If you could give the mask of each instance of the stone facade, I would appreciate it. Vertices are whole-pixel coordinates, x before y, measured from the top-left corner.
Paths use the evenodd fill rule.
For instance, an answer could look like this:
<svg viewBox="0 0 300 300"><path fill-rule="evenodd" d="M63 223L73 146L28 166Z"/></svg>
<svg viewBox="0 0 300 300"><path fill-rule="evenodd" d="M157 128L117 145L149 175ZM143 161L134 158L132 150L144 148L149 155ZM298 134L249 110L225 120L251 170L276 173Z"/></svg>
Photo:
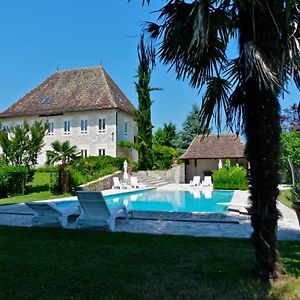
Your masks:
<svg viewBox="0 0 300 300"><path fill-rule="evenodd" d="M49 121L49 130L44 140L45 144L38 159L38 165L43 165L46 160L46 151L51 149L51 143L57 140L61 142L68 140L72 146L76 146L83 156L109 155L114 157L122 155L130 157L133 161L137 161L137 152L133 150L120 150L117 142L126 141L134 142L134 137L137 131L137 126L133 119L135 107L108 74L102 66L84 68L58 71L53 74L35 88L26 94L0 114L0 120L4 129L23 124L24 120L31 124L36 120Z"/></svg>
<svg viewBox="0 0 300 300"><path fill-rule="evenodd" d="M113 109L107 109L107 110L72 112L55 116L39 117L40 116L17 117L12 117L1 120L3 126L11 127L21 125L25 121L32 125L35 120L47 121L53 124L53 131L47 133L44 139L44 146L41 153L38 158L38 165L41 166L46 162L46 151L51 149L51 143L58 139L61 142L68 140L72 146L76 146L82 154L88 156L109 155L114 157L123 155L130 157L133 161L137 161L137 150L132 150L122 153L117 145L118 141L128 141L133 142L137 129L135 122L130 114ZM64 127L65 121L70 121L70 131L65 132ZM81 130L81 121L87 120L87 130ZM99 127L99 120L105 121L105 129ZM125 133L125 125L127 131Z"/></svg>
<svg viewBox="0 0 300 300"><path fill-rule="evenodd" d="M185 173L184 164L182 164L176 165L178 164L171 166L171 169L165 170L157 170L143 171L139 171L138 174L145 175L150 177L159 178L167 182L174 183L184 183L185 181Z"/></svg>

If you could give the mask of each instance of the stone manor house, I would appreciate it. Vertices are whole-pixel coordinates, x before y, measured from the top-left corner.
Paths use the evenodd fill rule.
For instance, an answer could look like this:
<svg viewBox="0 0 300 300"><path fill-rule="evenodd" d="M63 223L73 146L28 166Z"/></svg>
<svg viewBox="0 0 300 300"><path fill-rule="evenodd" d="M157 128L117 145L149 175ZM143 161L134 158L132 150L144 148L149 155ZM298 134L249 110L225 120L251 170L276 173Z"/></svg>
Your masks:
<svg viewBox="0 0 300 300"><path fill-rule="evenodd" d="M126 155L137 162L137 151L118 147L118 141L134 141L134 137L137 132L137 127L133 119L135 108L130 101L111 78L103 67L90 67L56 72L55 73L0 114L0 121L4 130L13 126L22 126L24 120L31 124L36 120L48 121L48 131L44 140L44 146L38 160L38 165L43 165L46 160L46 150L51 150L51 143L56 140L62 141L69 140L71 145L75 145L83 156L109 155L114 157Z"/></svg>

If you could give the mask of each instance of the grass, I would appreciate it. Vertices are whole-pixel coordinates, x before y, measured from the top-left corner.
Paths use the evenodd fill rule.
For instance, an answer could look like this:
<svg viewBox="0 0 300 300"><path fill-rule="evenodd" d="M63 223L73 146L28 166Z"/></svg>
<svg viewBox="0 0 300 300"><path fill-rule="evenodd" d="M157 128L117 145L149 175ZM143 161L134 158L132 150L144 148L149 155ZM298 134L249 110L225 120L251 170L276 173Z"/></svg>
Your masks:
<svg viewBox="0 0 300 300"><path fill-rule="evenodd" d="M43 200L59 198L71 196L72 195L71 193L59 194L53 194L53 193L49 191L50 176L50 172L36 172L34 176L33 182L30 183L28 189L28 193L27 195L23 195L15 196L7 198L1 198L0 201L0 205L13 204Z"/></svg>
<svg viewBox="0 0 300 300"><path fill-rule="evenodd" d="M51 229L0 227L0 299L165 299L244 299L300 299L300 242L280 242L281 260L286 269L286 273L280 281L269 284L253 277L251 271L254 261L252 248L248 240L238 239L200 238L135 234Z"/></svg>
<svg viewBox="0 0 300 300"><path fill-rule="evenodd" d="M281 190L279 195L278 200L285 205L290 208L292 208L291 205L292 207L292 202L287 199L287 196L291 195L290 194L290 190Z"/></svg>

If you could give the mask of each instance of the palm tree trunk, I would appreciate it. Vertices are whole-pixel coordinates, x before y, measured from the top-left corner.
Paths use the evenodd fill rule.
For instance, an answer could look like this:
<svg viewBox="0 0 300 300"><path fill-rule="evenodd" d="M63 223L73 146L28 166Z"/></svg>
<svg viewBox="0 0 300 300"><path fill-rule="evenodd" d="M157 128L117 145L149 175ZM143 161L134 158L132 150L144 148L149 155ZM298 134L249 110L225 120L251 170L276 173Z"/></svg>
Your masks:
<svg viewBox="0 0 300 300"><path fill-rule="evenodd" d="M65 167L63 166L62 165L59 169L59 180L62 194L63 193L65 193L69 191L69 174Z"/></svg>
<svg viewBox="0 0 300 300"><path fill-rule="evenodd" d="M266 3L247 1L239 7L240 30L239 41L245 101L245 130L247 138L246 149L247 157L250 163L250 187L252 206L251 218L253 230L252 239L256 256L256 263L255 270L261 277L277 277L280 273L280 267L278 263L278 257L276 232L279 215L276 205L276 199L279 193L278 186L280 181L279 170L280 138L280 108L278 97L280 90L280 86L273 83L273 89L265 85L260 85L258 72L251 73L255 67L250 63L255 64L255 55L270 69L279 82L281 82L281 37L277 27L282 18L283 1L266 0ZM254 45L260 51L252 56L244 52L244 46Z"/></svg>
<svg viewBox="0 0 300 300"><path fill-rule="evenodd" d="M280 181L278 160L280 152L280 108L278 99L273 95L267 92L259 91L253 86L249 84L246 93L248 96L245 105L245 129L247 138L246 149L247 157L250 163L250 187L252 206L251 220L253 229L252 240L256 256L256 262L255 271L261 276L269 278L271 277L275 278L279 276L280 272L280 267L277 261L278 257L276 232L279 215L276 205L276 199L279 193L278 186Z"/></svg>

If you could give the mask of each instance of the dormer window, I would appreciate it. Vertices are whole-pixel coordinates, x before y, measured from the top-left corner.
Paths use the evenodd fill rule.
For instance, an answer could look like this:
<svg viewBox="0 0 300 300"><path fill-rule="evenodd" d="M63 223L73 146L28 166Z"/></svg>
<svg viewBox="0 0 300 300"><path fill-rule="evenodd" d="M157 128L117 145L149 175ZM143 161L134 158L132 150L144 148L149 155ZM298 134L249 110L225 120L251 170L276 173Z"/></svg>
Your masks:
<svg viewBox="0 0 300 300"><path fill-rule="evenodd" d="M50 103L51 99L51 97L46 97L42 99L41 102L42 104L46 105Z"/></svg>

